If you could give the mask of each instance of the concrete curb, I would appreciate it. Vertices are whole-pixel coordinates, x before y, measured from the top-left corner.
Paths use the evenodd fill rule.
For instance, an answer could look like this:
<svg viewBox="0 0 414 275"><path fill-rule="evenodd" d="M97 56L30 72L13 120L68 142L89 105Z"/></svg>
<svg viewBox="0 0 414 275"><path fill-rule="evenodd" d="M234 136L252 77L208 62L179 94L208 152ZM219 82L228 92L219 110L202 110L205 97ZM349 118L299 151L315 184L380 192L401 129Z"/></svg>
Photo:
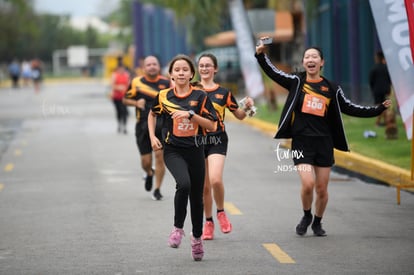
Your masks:
<svg viewBox="0 0 414 275"><path fill-rule="evenodd" d="M342 168L374 179L380 181L397 188L397 203L400 204L400 197L399 193L401 189L403 189L414 192L414 181L411 180L411 171L373 159L367 157L357 153L351 152L346 152L335 150L335 165ZM277 129L277 124L267 122L254 118L248 118L239 122L247 124L273 137ZM282 144L286 147L291 147L287 141ZM233 121L240 121L233 117L227 116Z"/></svg>

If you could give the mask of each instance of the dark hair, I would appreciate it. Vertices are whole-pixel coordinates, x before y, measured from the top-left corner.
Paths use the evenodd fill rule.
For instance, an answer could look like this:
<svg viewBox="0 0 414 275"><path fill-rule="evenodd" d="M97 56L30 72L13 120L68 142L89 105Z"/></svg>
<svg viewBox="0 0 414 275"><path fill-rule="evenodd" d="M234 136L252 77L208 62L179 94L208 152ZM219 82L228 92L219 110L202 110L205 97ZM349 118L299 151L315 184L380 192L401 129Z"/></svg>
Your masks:
<svg viewBox="0 0 414 275"><path fill-rule="evenodd" d="M324 57L323 52L321 48L316 46L313 46L306 48L303 53L302 58L303 59L305 52L309 50L310 49L316 49L314 50L318 51L319 54L322 60L324 59Z"/></svg>
<svg viewBox="0 0 414 275"><path fill-rule="evenodd" d="M210 58L213 62L214 68L217 68L218 66L218 62L216 56L211 53L204 53L198 58L198 62L199 62L201 58L206 57Z"/></svg>
<svg viewBox="0 0 414 275"><path fill-rule="evenodd" d="M201 83L200 81L193 81L195 82L190 82L190 85L195 88L200 89L204 89L204 87Z"/></svg>
<svg viewBox="0 0 414 275"><path fill-rule="evenodd" d="M174 65L176 61L183 60L187 62L190 67L191 72L192 72L194 78L196 72L195 71L195 67L190 57L186 55L182 54L179 54L175 56L170 62L168 71L171 76L173 65Z"/></svg>
<svg viewBox="0 0 414 275"><path fill-rule="evenodd" d="M306 79L306 71L302 70L299 70L297 67L294 72L293 73L293 74L298 76L299 78L303 80Z"/></svg>
<svg viewBox="0 0 414 275"><path fill-rule="evenodd" d="M321 58L321 60L324 60L324 57L323 52L321 48L317 46L313 46L306 48L303 53L302 56L302 62L306 51L311 50L309 49L313 49L316 50L319 54L319 55ZM321 70L323 67L324 66L321 66Z"/></svg>
<svg viewBox="0 0 414 275"><path fill-rule="evenodd" d="M120 67L124 65L123 61L123 57L121 56L117 56L117 67Z"/></svg>

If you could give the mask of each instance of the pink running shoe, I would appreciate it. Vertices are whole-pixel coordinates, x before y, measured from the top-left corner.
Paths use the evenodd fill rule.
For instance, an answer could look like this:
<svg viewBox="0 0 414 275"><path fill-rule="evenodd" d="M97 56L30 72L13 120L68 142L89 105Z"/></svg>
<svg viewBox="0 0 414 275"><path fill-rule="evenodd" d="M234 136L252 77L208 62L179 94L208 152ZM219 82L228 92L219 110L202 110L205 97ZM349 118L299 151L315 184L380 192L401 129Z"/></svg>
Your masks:
<svg viewBox="0 0 414 275"><path fill-rule="evenodd" d="M195 261L201 261L204 255L203 244L201 238L195 238L192 236L191 235L191 240L192 256Z"/></svg>
<svg viewBox="0 0 414 275"><path fill-rule="evenodd" d="M225 233L230 233L232 230L232 225L229 221L224 211L217 213L217 218L219 222L221 229L222 232Z"/></svg>
<svg viewBox="0 0 414 275"><path fill-rule="evenodd" d="M174 227L174 228L170 234L168 244L169 242L169 246L173 248L178 248L181 243L182 237L185 235L183 229L178 228Z"/></svg>
<svg viewBox="0 0 414 275"><path fill-rule="evenodd" d="M206 221L206 223L204 225L202 239L205 240L212 240L214 237L214 223L211 221Z"/></svg>

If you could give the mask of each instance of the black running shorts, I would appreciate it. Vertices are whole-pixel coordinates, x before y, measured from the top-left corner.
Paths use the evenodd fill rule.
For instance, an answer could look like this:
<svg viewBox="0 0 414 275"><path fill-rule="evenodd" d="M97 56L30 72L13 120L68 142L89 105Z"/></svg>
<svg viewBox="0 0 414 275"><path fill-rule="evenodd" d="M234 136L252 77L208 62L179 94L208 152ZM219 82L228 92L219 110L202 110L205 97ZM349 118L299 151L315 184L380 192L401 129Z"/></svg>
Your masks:
<svg viewBox="0 0 414 275"><path fill-rule="evenodd" d="M204 152L205 158L212 154L217 154L226 155L228 146L228 137L226 132L220 132L219 134L211 135L207 135L198 139L204 144Z"/></svg>
<svg viewBox="0 0 414 275"><path fill-rule="evenodd" d="M302 164L310 164L315 166L324 167L331 167L334 163L334 154L333 143L331 138L327 136L296 136L292 138L292 142L291 155L295 165Z"/></svg>
<svg viewBox="0 0 414 275"><path fill-rule="evenodd" d="M141 156L142 155L143 155L151 153L153 151L151 145L150 136L149 138L148 124L146 120L141 121L143 122L136 123L135 131L136 139L137 146ZM157 121L155 133L158 139L162 142L162 133L161 135L162 124Z"/></svg>

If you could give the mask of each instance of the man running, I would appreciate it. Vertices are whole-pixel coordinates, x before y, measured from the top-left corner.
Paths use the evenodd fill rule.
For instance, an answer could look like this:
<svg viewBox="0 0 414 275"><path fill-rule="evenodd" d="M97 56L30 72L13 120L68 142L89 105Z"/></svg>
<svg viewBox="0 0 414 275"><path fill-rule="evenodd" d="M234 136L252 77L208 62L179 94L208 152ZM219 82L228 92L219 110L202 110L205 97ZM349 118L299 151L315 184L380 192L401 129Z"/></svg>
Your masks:
<svg viewBox="0 0 414 275"><path fill-rule="evenodd" d="M141 157L141 164L142 168L146 173L145 184L145 188L148 192L152 190L153 180L154 173L156 180L153 195L153 200L161 200L163 197L160 191L160 189L165 172L165 168L162 150L154 152L155 156L155 171L152 167L153 158L152 157L152 149L148 131L148 126L147 119L149 111L153 103L154 99L158 94L160 90L170 87L170 80L161 75L161 68L158 59L154 56L147 56L144 60L143 67L144 75L138 76L133 79L131 84L131 88L126 94L123 100L125 105L136 107L136 116L137 120L135 129L136 141ZM162 120L157 120L156 134L161 139Z"/></svg>

